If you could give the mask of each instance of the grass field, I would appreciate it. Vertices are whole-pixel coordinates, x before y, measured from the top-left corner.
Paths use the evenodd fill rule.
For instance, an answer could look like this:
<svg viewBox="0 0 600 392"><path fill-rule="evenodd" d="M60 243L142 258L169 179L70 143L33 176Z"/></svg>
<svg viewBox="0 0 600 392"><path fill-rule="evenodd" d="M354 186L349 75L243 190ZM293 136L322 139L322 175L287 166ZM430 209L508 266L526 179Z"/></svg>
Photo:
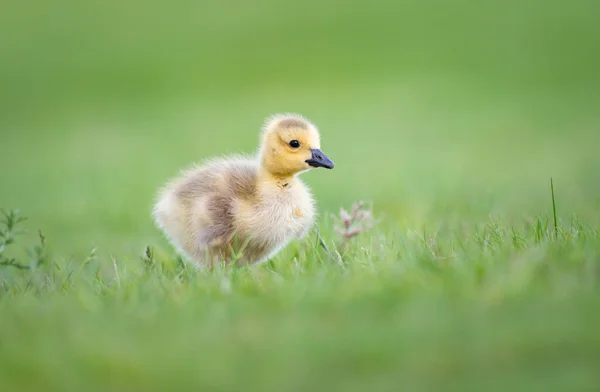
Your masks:
<svg viewBox="0 0 600 392"><path fill-rule="evenodd" d="M231 3L57 2L42 4L9 0L0 4L0 209L19 209L27 221L1 226L0 249L0 391L248 390L253 391L364 390L525 391L595 391L600 389L600 106L600 6L594 0L517 2L363 1L348 3L324 1ZM255 151L263 117L283 110L303 113L321 128L323 150L336 162L336 169L303 174L319 202L319 223L306 241L296 241L270 261L256 267L201 272L182 264L152 223L150 212L157 188L182 168L213 155ZM371 203L379 224L345 244L336 231L340 209L360 200Z"/></svg>

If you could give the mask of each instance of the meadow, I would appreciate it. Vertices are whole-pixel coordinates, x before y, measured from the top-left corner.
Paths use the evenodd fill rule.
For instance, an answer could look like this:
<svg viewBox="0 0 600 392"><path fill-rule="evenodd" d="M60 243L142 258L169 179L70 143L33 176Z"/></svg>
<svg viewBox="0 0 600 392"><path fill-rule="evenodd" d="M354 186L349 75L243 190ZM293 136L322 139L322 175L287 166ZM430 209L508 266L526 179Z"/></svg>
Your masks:
<svg viewBox="0 0 600 392"><path fill-rule="evenodd" d="M0 391L129 391L133 390L298 391L318 390L593 391L600 389L600 119L600 5L592 0L556 1L361 1L349 3L329 1L226 3L75 1L65 0L44 4L7 0L0 5L0 207L4 212L0 226ZM273 259L259 266L200 271L182 262L154 226L150 214L157 188L181 169L215 155L256 151L261 121L273 112L302 112L321 128L323 150L337 163L333 171L317 170L301 175L318 199L319 222L306 240L294 242ZM346 241L339 232L341 207L348 211L362 200L377 224Z"/></svg>

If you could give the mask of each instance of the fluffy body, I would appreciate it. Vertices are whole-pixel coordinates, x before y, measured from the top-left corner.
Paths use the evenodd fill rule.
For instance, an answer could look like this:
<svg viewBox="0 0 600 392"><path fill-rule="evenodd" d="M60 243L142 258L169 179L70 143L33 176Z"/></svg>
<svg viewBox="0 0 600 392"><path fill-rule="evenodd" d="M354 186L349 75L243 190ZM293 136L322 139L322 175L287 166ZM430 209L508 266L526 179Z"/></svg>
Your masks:
<svg viewBox="0 0 600 392"><path fill-rule="evenodd" d="M315 219L315 203L307 186L298 178L298 174L311 168L306 162L311 156L311 149L320 148L319 134L315 126L303 117L296 115L279 115L267 119L262 132L260 150L255 157L238 156L211 160L203 164L184 171L180 176L168 182L160 192L153 213L156 224L181 254L201 266L211 266L220 261L251 264L263 262L271 257L295 238L301 239L310 231ZM298 140L302 147L294 149L290 147L290 140Z"/></svg>

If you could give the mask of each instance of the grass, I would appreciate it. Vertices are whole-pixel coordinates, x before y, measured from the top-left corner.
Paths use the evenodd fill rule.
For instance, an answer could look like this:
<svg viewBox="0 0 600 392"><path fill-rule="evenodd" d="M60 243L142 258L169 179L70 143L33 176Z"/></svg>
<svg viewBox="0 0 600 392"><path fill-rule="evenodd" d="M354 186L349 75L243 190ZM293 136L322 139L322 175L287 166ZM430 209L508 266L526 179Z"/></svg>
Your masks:
<svg viewBox="0 0 600 392"><path fill-rule="evenodd" d="M600 236L597 230L575 219L553 230L547 216L509 226L500 221L419 231L383 225L353 237L340 254L336 252L344 238L328 235L330 252L326 251L315 236L284 251L284 255L257 268L236 268L202 272L172 258L159 258L149 246L138 260L99 260L93 252L84 260L59 260L46 255L43 245L36 247L34 266L23 262L3 263L0 306L3 317L0 326L2 357L0 376L7 390L127 390L202 389L227 390L294 390L299 389L392 390L402 385L411 390L504 390L509 387L526 390L594 390L599 384L600 340L597 336ZM15 238L17 217L9 213L3 237ZM331 234L335 219L333 215L321 230Z"/></svg>
<svg viewBox="0 0 600 392"><path fill-rule="evenodd" d="M307 390L588 391L600 389L599 287L600 271L600 146L598 4L592 1L411 2L259 1L249 4L207 4L89 1L84 5L67 0L47 5L8 0L0 8L0 204L4 211L0 244L0 389L8 391L124 390ZM303 174L318 201L319 221L306 241L296 241L270 261L259 266L201 272L181 262L151 221L150 209L158 187L181 168L212 155L255 151L260 123L270 113L297 110L315 121L322 131L322 149L336 162L336 169ZM351 208L357 200L365 200L367 215Z"/></svg>

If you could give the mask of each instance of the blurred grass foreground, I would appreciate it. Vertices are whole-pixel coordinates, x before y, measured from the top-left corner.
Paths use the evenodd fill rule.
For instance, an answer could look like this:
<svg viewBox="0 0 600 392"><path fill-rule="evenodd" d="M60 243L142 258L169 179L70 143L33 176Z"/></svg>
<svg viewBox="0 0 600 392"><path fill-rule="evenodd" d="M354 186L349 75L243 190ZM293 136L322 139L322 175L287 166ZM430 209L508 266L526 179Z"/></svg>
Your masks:
<svg viewBox="0 0 600 392"><path fill-rule="evenodd" d="M5 0L0 5L0 208L4 209L0 240L0 391L160 390L275 391L341 390L550 391L600 391L600 153L600 2L591 0L555 1L298 1L213 2L69 1L42 2ZM151 222L150 210L157 188L180 169L211 156L256 150L259 126L268 114L287 111L301 112L321 127L323 148L337 164L332 172L317 171L303 175L317 197L320 215L318 230L261 266L203 273L181 263ZM370 201L379 225L346 241L336 230L340 211L358 200ZM549 178L555 185L556 225Z"/></svg>

